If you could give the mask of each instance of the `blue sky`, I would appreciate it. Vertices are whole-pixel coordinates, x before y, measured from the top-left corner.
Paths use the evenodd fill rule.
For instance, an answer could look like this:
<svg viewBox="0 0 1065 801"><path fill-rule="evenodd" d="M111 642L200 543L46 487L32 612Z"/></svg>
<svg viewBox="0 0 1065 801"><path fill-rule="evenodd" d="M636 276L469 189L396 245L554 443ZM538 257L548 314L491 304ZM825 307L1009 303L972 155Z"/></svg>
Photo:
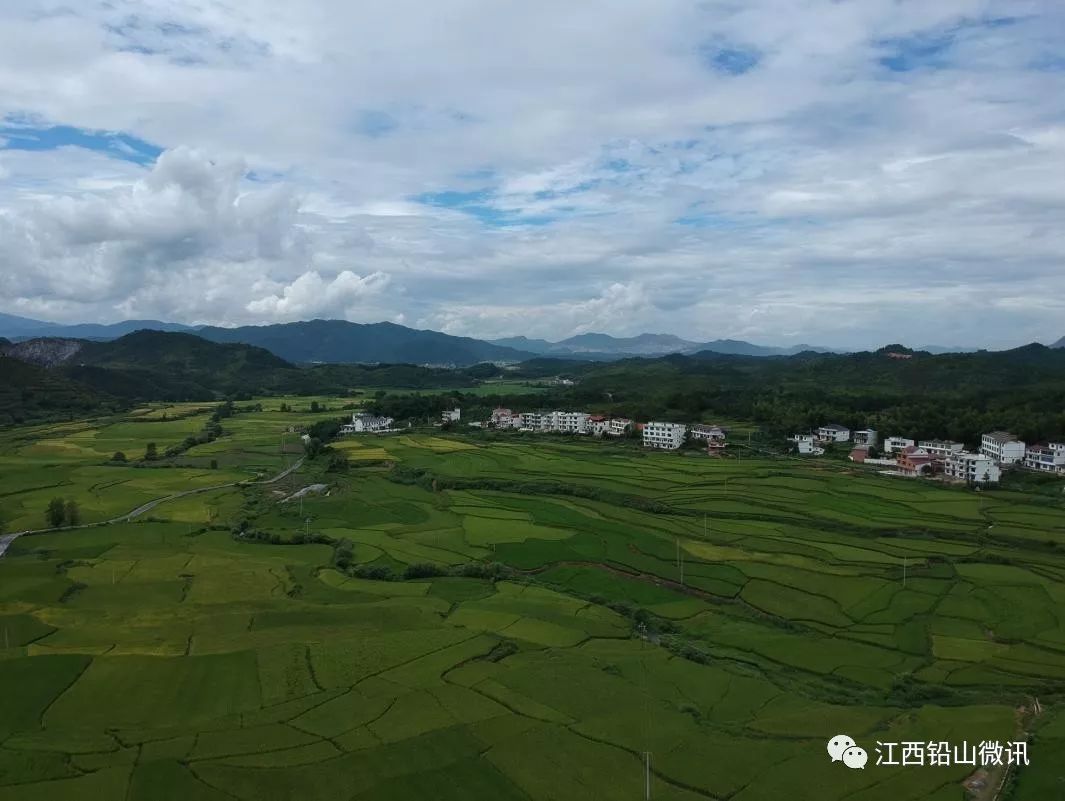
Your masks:
<svg viewBox="0 0 1065 801"><path fill-rule="evenodd" d="M13 0L0 6L0 311L60 321L109 321L133 317L226 325L321 317L386 320L484 338L517 334L558 339L586 331L666 331L692 339L726 338L861 347L885 342L1002 347L1065 336L1065 235L1059 222L1065 212L1065 7L1036 0L864 0L858 4L815 0L785 14L777 0L648 1L427 6L411 0L371 7L324 0L295 5L135 0L59 6L39 0Z"/></svg>

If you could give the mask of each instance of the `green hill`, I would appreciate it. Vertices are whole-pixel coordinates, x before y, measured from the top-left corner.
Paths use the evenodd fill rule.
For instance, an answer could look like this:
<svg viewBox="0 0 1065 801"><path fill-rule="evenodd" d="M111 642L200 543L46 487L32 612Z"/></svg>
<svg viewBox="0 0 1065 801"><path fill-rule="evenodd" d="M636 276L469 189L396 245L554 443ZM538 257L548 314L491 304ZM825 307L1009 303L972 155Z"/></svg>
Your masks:
<svg viewBox="0 0 1065 801"><path fill-rule="evenodd" d="M43 421L60 420L112 410L121 406L121 402L115 398L74 380L69 376L12 358L0 354L0 426L4 426Z"/></svg>

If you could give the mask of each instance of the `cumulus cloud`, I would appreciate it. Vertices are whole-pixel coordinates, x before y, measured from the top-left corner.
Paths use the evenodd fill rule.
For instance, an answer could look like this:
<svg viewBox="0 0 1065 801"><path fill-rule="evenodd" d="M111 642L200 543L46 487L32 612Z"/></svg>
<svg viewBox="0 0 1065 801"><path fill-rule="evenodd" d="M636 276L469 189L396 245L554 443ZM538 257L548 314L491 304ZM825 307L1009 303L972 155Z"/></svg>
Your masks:
<svg viewBox="0 0 1065 801"><path fill-rule="evenodd" d="M308 271L283 288L279 294L271 294L249 302L245 308L253 314L269 320L293 320L314 316L359 317L359 303L380 294L388 287L389 277L380 272L375 272L366 276L360 276L346 269L330 280L323 279L317 271Z"/></svg>
<svg viewBox="0 0 1065 801"><path fill-rule="evenodd" d="M376 7L322 0L282 8L258 0L237 4L129 0L71 7L17 0L0 6L0 196L0 310L68 320L145 316L228 324L333 315L362 320L401 319L478 337L520 333L557 338L597 328L624 335L650 329L697 338L736 336L764 342L866 345L888 340L1002 346L1060 337L1060 310L1029 299L1064 297L1065 77L1059 53L1065 8L1036 0L864 0L858 4L813 0L783 15L780 0L646 0L512 5L471 2L433 6L406 0ZM78 145L22 150L3 121L21 130L60 125L125 134L164 149L153 166Z"/></svg>

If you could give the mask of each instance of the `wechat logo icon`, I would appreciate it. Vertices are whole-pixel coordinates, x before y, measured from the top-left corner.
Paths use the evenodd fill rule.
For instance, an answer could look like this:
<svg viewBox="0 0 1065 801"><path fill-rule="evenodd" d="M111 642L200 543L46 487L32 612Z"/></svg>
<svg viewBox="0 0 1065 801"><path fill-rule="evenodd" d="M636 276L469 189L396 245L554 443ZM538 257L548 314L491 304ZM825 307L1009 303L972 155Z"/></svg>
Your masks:
<svg viewBox="0 0 1065 801"><path fill-rule="evenodd" d="M833 762L842 761L849 769L864 769L868 759L867 752L855 743L853 739L846 735L837 735L827 742L827 750Z"/></svg>

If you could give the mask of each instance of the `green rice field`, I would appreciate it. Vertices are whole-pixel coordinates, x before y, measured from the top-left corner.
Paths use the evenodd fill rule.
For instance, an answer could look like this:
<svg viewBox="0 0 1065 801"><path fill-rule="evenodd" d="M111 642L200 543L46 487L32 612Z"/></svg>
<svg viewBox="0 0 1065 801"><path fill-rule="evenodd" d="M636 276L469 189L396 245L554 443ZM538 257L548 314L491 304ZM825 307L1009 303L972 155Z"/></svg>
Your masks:
<svg viewBox="0 0 1065 801"><path fill-rule="evenodd" d="M641 453L614 443L516 437L487 441L436 432L411 432L338 442L352 467L327 473L323 459L308 462L282 482L221 488L162 504L137 521L22 536L0 561L0 801L88 799L300 799L643 799L648 776L653 799L744 801L961 801L972 766L875 766L876 741L1028 741L1030 765L1017 770L992 769L980 799L1054 800L1065 767L1065 503L1049 496L963 489L880 476L823 460L711 459L699 453ZM281 413L278 399L263 399L263 410L226 418L224 436L154 465L138 463L150 440L162 450L202 428L211 410L194 405L142 408L127 417L0 431L0 515L6 531L44 527L44 508L53 496L77 501L88 524L173 492L275 475L300 455L298 438L286 429L341 413L309 414L307 399L289 399L298 411ZM871 754L864 771L830 762L824 743L844 732ZM315 482L328 487L293 503L290 494ZM131 457L125 466L107 463L117 449Z"/></svg>

